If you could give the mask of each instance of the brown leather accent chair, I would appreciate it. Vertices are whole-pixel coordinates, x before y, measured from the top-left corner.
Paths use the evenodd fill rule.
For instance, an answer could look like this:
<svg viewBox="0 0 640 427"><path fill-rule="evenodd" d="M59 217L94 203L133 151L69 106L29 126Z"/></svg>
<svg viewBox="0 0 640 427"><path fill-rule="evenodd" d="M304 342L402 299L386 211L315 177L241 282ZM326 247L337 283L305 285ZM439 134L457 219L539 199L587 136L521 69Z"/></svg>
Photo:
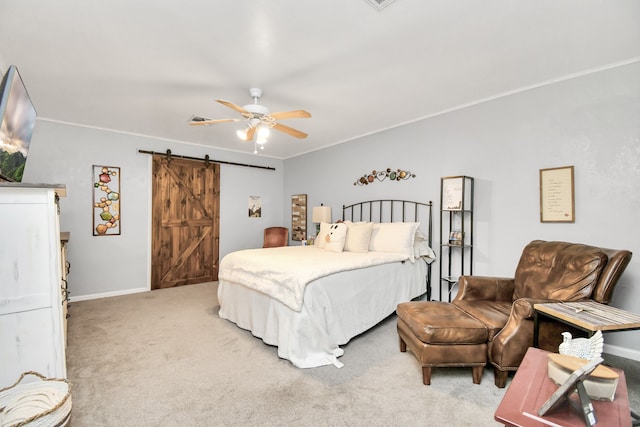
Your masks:
<svg viewBox="0 0 640 427"><path fill-rule="evenodd" d="M276 227L271 227L265 228L264 233L264 239L263 248L270 248L275 247L288 246L288 228L275 226Z"/></svg>
<svg viewBox="0 0 640 427"><path fill-rule="evenodd" d="M496 387L505 387L509 371L516 371L528 348L533 345L533 305L537 303L590 300L605 304L609 303L615 286L632 257L631 251L600 248L581 244L536 240L528 244L524 249L513 278L462 276L459 281L459 291L452 303L487 326L488 334L488 359L494 368ZM565 325L550 321L540 324L539 335L539 347L556 352L561 339L561 331L570 329Z"/></svg>

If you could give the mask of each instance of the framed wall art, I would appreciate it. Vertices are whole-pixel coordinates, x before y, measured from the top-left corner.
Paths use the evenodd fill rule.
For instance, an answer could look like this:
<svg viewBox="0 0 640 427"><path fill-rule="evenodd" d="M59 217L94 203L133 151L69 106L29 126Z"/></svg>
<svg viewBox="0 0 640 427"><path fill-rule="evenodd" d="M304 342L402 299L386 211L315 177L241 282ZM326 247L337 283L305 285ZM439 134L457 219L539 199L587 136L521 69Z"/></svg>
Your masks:
<svg viewBox="0 0 640 427"><path fill-rule="evenodd" d="M121 235L121 209L120 186L120 167L93 165L93 236L100 236Z"/></svg>
<svg viewBox="0 0 640 427"><path fill-rule="evenodd" d="M307 195L305 194L292 195L292 240L297 241L307 241Z"/></svg>
<svg viewBox="0 0 640 427"><path fill-rule="evenodd" d="M441 178L441 208L444 210L450 210L452 211L461 210L463 205L463 176L456 176L454 177L445 177Z"/></svg>
<svg viewBox="0 0 640 427"><path fill-rule="evenodd" d="M249 196L248 203L248 217L251 218L260 218L262 213L261 198L260 196Z"/></svg>
<svg viewBox="0 0 640 427"><path fill-rule="evenodd" d="M574 177L574 166L561 167L544 169L540 169L540 218L541 222L560 222L575 223Z"/></svg>

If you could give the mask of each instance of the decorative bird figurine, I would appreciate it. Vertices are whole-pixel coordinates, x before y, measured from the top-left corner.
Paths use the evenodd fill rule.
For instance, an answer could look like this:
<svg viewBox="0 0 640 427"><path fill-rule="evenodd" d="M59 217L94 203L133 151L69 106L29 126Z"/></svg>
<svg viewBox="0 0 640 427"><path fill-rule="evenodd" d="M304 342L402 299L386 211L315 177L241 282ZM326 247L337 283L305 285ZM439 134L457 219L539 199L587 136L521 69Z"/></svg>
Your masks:
<svg viewBox="0 0 640 427"><path fill-rule="evenodd" d="M599 329L591 338L577 338L573 339L571 333L562 331L563 341L559 346L559 353L573 356L588 360L592 360L600 357L602 353L604 340L603 339L602 333Z"/></svg>

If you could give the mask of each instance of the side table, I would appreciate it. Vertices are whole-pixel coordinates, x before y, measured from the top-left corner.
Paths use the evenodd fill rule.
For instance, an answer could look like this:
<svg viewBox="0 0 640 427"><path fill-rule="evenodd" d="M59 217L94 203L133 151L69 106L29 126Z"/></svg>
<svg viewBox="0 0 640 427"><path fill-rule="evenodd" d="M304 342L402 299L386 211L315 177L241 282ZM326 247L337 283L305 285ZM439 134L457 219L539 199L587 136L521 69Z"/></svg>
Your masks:
<svg viewBox="0 0 640 427"><path fill-rule="evenodd" d="M542 417L538 416L538 411L547 400L559 387L548 378L547 361L549 352L531 347L526 354L494 415L495 420L507 426L530 427L557 426L570 427L577 426L584 427L585 422L571 407L567 402ZM631 414L629 406L628 393L624 371L612 368L620 376L613 401L592 401L598 425L610 427L631 425Z"/></svg>
<svg viewBox="0 0 640 427"><path fill-rule="evenodd" d="M534 304L534 332L533 343L534 347L538 347L539 341L539 314L575 327L587 332L590 337L597 331L609 332L640 329L640 315L622 310L605 304L598 303L594 301L582 301L578 302L567 302Z"/></svg>

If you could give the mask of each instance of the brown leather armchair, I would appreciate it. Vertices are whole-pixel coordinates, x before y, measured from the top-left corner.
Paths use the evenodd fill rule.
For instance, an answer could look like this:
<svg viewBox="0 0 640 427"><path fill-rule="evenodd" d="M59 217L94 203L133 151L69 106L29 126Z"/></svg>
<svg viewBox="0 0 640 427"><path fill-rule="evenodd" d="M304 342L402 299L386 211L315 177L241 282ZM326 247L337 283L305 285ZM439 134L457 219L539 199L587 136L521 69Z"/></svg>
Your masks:
<svg viewBox="0 0 640 427"><path fill-rule="evenodd" d="M632 257L632 253L627 250L616 250L564 242L551 242L536 240L528 244L524 249L513 278L470 276L460 276L458 293L452 303L486 325L488 332L488 359L494 368L496 386L503 388L506 384L508 372L517 370L528 348L533 345L533 305L537 303L586 300L590 299L608 305L616 284ZM561 339L561 331L571 329L566 326L550 321L539 324L539 347L556 352Z"/></svg>
<svg viewBox="0 0 640 427"><path fill-rule="evenodd" d="M284 246L288 246L288 228L284 227L271 227L265 228L264 233L264 237L263 248L279 247Z"/></svg>

